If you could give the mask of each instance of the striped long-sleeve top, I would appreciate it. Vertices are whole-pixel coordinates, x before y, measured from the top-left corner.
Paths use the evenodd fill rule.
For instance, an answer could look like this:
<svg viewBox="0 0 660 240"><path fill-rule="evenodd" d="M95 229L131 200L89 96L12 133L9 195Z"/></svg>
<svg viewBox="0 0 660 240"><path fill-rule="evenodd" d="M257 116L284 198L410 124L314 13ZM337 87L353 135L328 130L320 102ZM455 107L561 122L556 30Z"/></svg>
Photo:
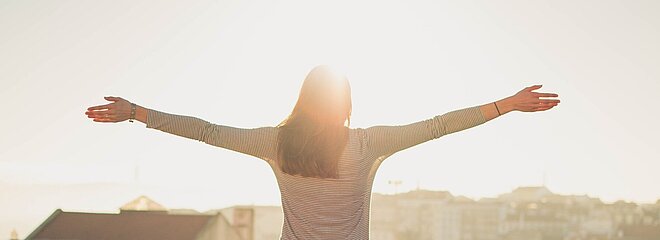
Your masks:
<svg viewBox="0 0 660 240"><path fill-rule="evenodd" d="M349 128L349 139L347 145L338 162L339 179L324 179L289 175L277 168L277 127L239 128L216 124L194 117L174 114L148 109L146 127L199 141L215 146L250 155L267 162L275 174L280 191L284 219L280 240L303 239L307 240L320 239L326 240L339 239L369 239L369 221L372 185L377 170L385 158L397 152L442 136L479 125L487 121L480 110L479 105L445 113L431 118L405 125L379 126L364 128Z"/></svg>

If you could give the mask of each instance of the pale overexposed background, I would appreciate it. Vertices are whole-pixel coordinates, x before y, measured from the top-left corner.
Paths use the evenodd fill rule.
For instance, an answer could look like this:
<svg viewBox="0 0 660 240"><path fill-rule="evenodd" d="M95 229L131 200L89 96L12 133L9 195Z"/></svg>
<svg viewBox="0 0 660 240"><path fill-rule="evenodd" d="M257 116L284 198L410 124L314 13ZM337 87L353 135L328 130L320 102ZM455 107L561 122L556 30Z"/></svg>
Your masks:
<svg viewBox="0 0 660 240"><path fill-rule="evenodd" d="M344 70L352 85L354 109L352 127L405 124L423 120L453 110L500 100L530 85L543 84L539 92L558 92L562 103L550 111L534 113L513 112L478 127L444 137L393 155L381 166L374 184L374 192L393 193L389 180L403 180L398 192L418 188L448 191L473 198L493 197L521 186L546 184L551 191L562 194L586 194L611 201L655 202L660 196L659 109L660 97L660 1L568 1L434 1L250 1L228 0L155 1L128 0L70 1L0 0L0 209L0 237L7 236L13 227L24 237L57 208L73 211L116 211L119 206L144 193L169 208L192 208L202 211L238 204L281 204L275 179L267 164L255 158L150 129L139 123L104 124L93 122L84 115L86 107L108 103L102 96L119 96L147 107L167 112L199 117L215 123L246 128L276 125L291 111L306 73L318 64L329 64Z"/></svg>

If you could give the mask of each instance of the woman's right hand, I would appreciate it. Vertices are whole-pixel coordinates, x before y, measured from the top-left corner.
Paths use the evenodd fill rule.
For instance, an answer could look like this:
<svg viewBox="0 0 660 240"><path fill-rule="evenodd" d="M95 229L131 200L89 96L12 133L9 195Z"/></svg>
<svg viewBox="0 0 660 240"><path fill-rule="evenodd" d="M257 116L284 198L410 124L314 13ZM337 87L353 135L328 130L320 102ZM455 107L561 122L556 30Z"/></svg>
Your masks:
<svg viewBox="0 0 660 240"><path fill-rule="evenodd" d="M513 110L516 110L524 112L530 112L543 111L548 110L559 104L560 100L558 99L539 99L542 97L558 97L558 94L552 93L545 93L531 92L534 90L538 89L542 87L542 85L532 85L534 86L527 87L507 99L513 107Z"/></svg>

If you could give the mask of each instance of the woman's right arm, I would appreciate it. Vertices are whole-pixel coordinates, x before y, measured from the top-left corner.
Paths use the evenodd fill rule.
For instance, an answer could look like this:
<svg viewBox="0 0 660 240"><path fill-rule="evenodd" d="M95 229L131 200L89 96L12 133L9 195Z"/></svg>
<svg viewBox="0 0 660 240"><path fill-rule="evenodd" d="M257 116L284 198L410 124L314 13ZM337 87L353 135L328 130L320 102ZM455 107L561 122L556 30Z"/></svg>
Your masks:
<svg viewBox="0 0 660 240"><path fill-rule="evenodd" d="M556 99L539 99L542 97L558 97L558 94L552 93L543 93L531 92L534 90L541 88L542 85L534 85L525 88L514 95L491 103L481 105L480 109L486 121L488 121L512 111L532 112L548 110L559 104L560 100Z"/></svg>
<svg viewBox="0 0 660 240"><path fill-rule="evenodd" d="M483 106L474 106L452 111L424 120L404 125L381 125L369 127L364 130L366 151L369 158L375 158L380 162L397 152L440 137L480 125L487 121L486 115L482 111Z"/></svg>
<svg viewBox="0 0 660 240"><path fill-rule="evenodd" d="M381 161L393 154L397 152L439 137L474 127L512 111L521 111L525 112L544 111L550 109L558 104L560 100L550 99L539 99L539 97L558 97L558 95L553 93L538 93L530 91L540 88L542 85L536 85L525 88L514 95L497 101L485 104L456 110L421 121L405 125L393 126L375 126L365 129L366 140L369 154L376 157Z"/></svg>

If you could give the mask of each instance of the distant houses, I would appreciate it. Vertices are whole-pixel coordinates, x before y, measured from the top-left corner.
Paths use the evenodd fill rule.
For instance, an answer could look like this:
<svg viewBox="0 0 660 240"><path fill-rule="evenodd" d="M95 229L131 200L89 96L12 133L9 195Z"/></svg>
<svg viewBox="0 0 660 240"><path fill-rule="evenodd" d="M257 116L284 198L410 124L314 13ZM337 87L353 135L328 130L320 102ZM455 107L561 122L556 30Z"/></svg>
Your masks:
<svg viewBox="0 0 660 240"><path fill-rule="evenodd" d="M120 207L120 213L100 213L66 212L59 209L54 212L25 239L30 240L179 240L254 240L265 239L262 235L266 230L268 239L278 239L281 226L270 226L259 219L266 219L271 224L276 224L277 215L281 215L280 206L261 206L257 207L245 206L212 211L204 213L199 213L193 210L169 210L144 195ZM230 213L231 222L222 212ZM264 215L272 213L276 217ZM259 216L254 215L259 212ZM273 229L277 229L274 234Z"/></svg>
<svg viewBox="0 0 660 240"><path fill-rule="evenodd" d="M372 199L371 232L373 240L405 240L431 239L454 240L660 240L660 203L641 205L621 201L607 204L598 199L583 195L561 195L553 193L544 186L518 187L510 193L503 194L495 198L485 198L475 201L465 197L452 195L448 192L440 191L416 190L401 194L387 195L375 193Z"/></svg>
<svg viewBox="0 0 660 240"><path fill-rule="evenodd" d="M477 201L463 196L455 196L446 191L415 190L394 195L373 193L370 220L370 240L593 240L660 240L660 200L654 204L639 204L621 201L604 204L600 199L582 195L558 195L543 186L520 187L495 198L482 198ZM94 213L55 211L25 239L32 240L131 240L135 239L182 240L279 240L283 219L281 206L266 206L240 205L227 208L207 211L203 213L187 209L168 209L145 196L141 196L121 207L119 213ZM19 239L15 231L10 234L12 239Z"/></svg>
<svg viewBox="0 0 660 240"><path fill-rule="evenodd" d="M215 210L207 211L207 213L219 213L227 218L227 219L232 226L237 229L243 238L247 240L276 240L280 237L283 221L283 217L282 208L279 206L266 206L244 205L231 206L232 207Z"/></svg>

